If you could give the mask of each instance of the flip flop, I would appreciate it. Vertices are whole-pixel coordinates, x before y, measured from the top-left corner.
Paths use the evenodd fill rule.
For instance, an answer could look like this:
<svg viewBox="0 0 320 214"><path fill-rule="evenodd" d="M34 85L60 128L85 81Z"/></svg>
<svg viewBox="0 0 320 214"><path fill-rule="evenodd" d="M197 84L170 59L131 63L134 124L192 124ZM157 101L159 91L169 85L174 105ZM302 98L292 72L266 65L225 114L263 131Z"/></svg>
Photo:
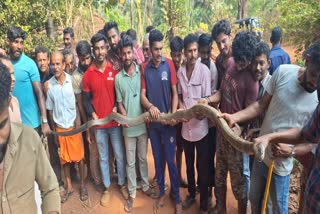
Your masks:
<svg viewBox="0 0 320 214"><path fill-rule="evenodd" d="M80 200L82 201L86 201L88 198L88 192L86 188L87 187L81 187L80 190Z"/></svg>
<svg viewBox="0 0 320 214"><path fill-rule="evenodd" d="M162 208L164 208L164 203L159 203L158 199L154 204L153 207L153 213L155 214L159 214L159 210Z"/></svg>
<svg viewBox="0 0 320 214"><path fill-rule="evenodd" d="M61 203L65 203L68 199L73 193L73 191L69 192L67 192L62 196L61 197Z"/></svg>

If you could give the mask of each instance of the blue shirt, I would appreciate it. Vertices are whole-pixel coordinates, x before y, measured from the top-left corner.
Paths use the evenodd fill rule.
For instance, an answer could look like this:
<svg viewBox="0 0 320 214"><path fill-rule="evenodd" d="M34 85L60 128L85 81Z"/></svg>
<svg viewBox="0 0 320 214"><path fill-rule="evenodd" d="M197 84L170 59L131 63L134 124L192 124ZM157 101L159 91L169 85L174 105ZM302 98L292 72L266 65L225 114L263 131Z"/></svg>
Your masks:
<svg viewBox="0 0 320 214"><path fill-rule="evenodd" d="M177 80L176 79L176 72L173 64L171 60L162 57L160 65L156 69L151 59L148 64L143 68L143 72L142 87L146 89L146 95L148 99L153 105L159 109L161 113L167 113L171 111L172 98L171 93L171 86L176 84ZM150 128L162 127L160 123L151 123Z"/></svg>
<svg viewBox="0 0 320 214"><path fill-rule="evenodd" d="M280 46L281 45L277 45L273 47L272 48L270 54L270 58L271 64L269 69L271 76L281 64L291 64L290 55L289 57L288 53L283 50Z"/></svg>
<svg viewBox="0 0 320 214"><path fill-rule="evenodd" d="M40 114L37 101L36 96L33 89L32 82L40 82L40 77L37 66L33 60L24 54L22 54L20 58L16 61L12 61L14 69L15 83L13 94L18 100L20 105L20 109L22 121L23 124L34 128L38 127L40 124Z"/></svg>

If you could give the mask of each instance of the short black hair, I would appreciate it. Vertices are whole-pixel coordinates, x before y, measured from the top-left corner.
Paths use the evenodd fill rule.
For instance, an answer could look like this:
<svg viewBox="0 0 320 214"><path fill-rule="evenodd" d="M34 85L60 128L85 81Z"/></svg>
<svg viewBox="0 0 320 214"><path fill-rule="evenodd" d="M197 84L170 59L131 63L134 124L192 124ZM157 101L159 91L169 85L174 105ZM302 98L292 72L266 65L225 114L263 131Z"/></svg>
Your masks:
<svg viewBox="0 0 320 214"><path fill-rule="evenodd" d="M257 42L256 37L251 32L247 31L244 31L237 33L234 40L232 44L232 52L234 59L236 63L242 61L247 61L251 62L255 57L255 50Z"/></svg>
<svg viewBox="0 0 320 214"><path fill-rule="evenodd" d="M68 56L71 56L72 57L72 61L74 64L75 60L75 57L71 50L72 49L66 48L61 51L61 53L63 54L63 58L64 62L65 60Z"/></svg>
<svg viewBox="0 0 320 214"><path fill-rule="evenodd" d="M208 34L201 34L198 41L199 47L211 46L212 44L212 39L210 35Z"/></svg>
<svg viewBox="0 0 320 214"><path fill-rule="evenodd" d="M267 60L269 60L270 52L270 48L268 44L262 41L261 41L257 43L255 50L255 57L262 56L260 55L265 54L267 58Z"/></svg>
<svg viewBox="0 0 320 214"><path fill-rule="evenodd" d="M22 38L22 40L25 40L26 36L25 33L21 28L17 26L12 25L8 28L7 33L7 39L11 42L12 42L16 39L18 38Z"/></svg>
<svg viewBox="0 0 320 214"><path fill-rule="evenodd" d="M126 34L130 36L133 41L137 40L137 38L136 31L134 29L130 29L128 30L127 30Z"/></svg>
<svg viewBox="0 0 320 214"><path fill-rule="evenodd" d="M37 46L35 49L35 56L36 58L38 54L41 53L45 53L46 54L48 59L50 59L50 53L49 49L43 46Z"/></svg>
<svg viewBox="0 0 320 214"><path fill-rule="evenodd" d="M92 46L96 45L94 44L102 40L106 42L107 42L107 38L102 34L101 33L97 33L93 35L90 41L91 41Z"/></svg>
<svg viewBox="0 0 320 214"><path fill-rule="evenodd" d="M63 30L63 34L70 34L71 37L74 38L74 32L72 28L71 27L67 27Z"/></svg>
<svg viewBox="0 0 320 214"><path fill-rule="evenodd" d="M190 44L195 43L199 44L198 43L198 37L194 34L188 34L184 39L184 49L186 50Z"/></svg>
<svg viewBox="0 0 320 214"><path fill-rule="evenodd" d="M277 27L273 28L271 35L270 40L271 43L275 44L279 43L282 36L282 29L280 27Z"/></svg>
<svg viewBox="0 0 320 214"><path fill-rule="evenodd" d="M149 43L151 49L152 46L154 41L155 42L159 42L163 41L164 37L161 31L160 31L156 29L152 30L149 34Z"/></svg>
<svg viewBox="0 0 320 214"><path fill-rule="evenodd" d="M229 21L225 19L218 21L214 26L212 30L212 39L215 40L216 40L220 33L224 33L224 34L229 36L231 33L231 26Z"/></svg>
<svg viewBox="0 0 320 214"><path fill-rule="evenodd" d="M8 108L10 96L11 82L11 75L9 71L9 68L6 66L0 61L0 111L5 110L3 109Z"/></svg>
<svg viewBox="0 0 320 214"><path fill-rule="evenodd" d="M133 43L132 39L129 35L125 34L124 34L119 43L119 46L120 50L125 47L131 47L132 50L133 48Z"/></svg>
<svg viewBox="0 0 320 214"><path fill-rule="evenodd" d="M89 43L87 42L89 41L84 40L80 40L82 41L79 41L76 47L76 52L78 56L82 56L83 57L89 54L91 55L91 47Z"/></svg>
<svg viewBox="0 0 320 214"><path fill-rule="evenodd" d="M175 36L170 42L170 48L171 52L181 52L183 49L183 39L181 37L177 36Z"/></svg>
<svg viewBox="0 0 320 214"><path fill-rule="evenodd" d="M311 63L317 66L320 66L320 40L319 40L307 48L306 52L305 50L305 54L308 58L309 57ZM320 73L320 70L319 71Z"/></svg>
<svg viewBox="0 0 320 214"><path fill-rule="evenodd" d="M150 25L146 27L146 33L150 33L151 31L155 29L155 27L151 25Z"/></svg>
<svg viewBox="0 0 320 214"><path fill-rule="evenodd" d="M105 24L103 29L105 34L107 34L107 32L113 28L115 28L118 33L119 33L119 31L117 23L114 21L110 21Z"/></svg>

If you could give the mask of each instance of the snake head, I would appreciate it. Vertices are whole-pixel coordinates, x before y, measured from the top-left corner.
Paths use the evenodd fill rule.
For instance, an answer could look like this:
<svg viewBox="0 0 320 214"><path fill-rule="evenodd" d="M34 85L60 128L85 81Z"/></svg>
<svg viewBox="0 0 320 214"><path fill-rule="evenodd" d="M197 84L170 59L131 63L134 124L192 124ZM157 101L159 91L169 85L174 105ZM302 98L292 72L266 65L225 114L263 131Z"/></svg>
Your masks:
<svg viewBox="0 0 320 214"><path fill-rule="evenodd" d="M260 162L264 159L265 153L265 146L262 144L255 144L254 146L254 150L255 158Z"/></svg>

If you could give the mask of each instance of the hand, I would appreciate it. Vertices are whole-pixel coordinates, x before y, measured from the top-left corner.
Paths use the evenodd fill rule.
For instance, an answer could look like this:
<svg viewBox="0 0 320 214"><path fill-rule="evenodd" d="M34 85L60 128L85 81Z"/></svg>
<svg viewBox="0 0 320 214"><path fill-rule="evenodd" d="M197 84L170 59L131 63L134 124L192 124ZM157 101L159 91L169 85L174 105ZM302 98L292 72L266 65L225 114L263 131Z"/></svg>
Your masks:
<svg viewBox="0 0 320 214"><path fill-rule="evenodd" d="M115 113L117 112L117 107L113 107L112 112L116 112Z"/></svg>
<svg viewBox="0 0 320 214"><path fill-rule="evenodd" d="M260 128L252 128L254 129L249 129L246 136L245 137L246 141L248 139L252 139L254 135L257 136L257 135L260 131Z"/></svg>
<svg viewBox="0 0 320 214"><path fill-rule="evenodd" d="M199 104L203 104L208 105L208 100L204 98L202 98L198 100L197 103Z"/></svg>
<svg viewBox="0 0 320 214"><path fill-rule="evenodd" d="M154 106L150 106L152 107L148 110L150 112L151 116L151 117L153 120L157 120L159 118L160 114L160 112L158 108Z"/></svg>
<svg viewBox="0 0 320 214"><path fill-rule="evenodd" d="M77 128L81 126L81 122L80 119L76 119L75 122L75 128Z"/></svg>
<svg viewBox="0 0 320 214"><path fill-rule="evenodd" d="M42 123L41 126L42 133L46 136L48 136L51 132L51 130L48 124L49 123Z"/></svg>
<svg viewBox="0 0 320 214"><path fill-rule="evenodd" d="M283 158L287 158L291 156L293 150L293 146L289 146L288 144L277 143L273 143L271 148L273 156L276 157Z"/></svg>
<svg viewBox="0 0 320 214"><path fill-rule="evenodd" d="M120 125L124 128L129 128L129 125L127 124L122 124Z"/></svg>
<svg viewBox="0 0 320 214"><path fill-rule="evenodd" d="M95 142L95 137L94 130L91 128L89 128L86 132L86 138L89 144L91 144Z"/></svg>
<svg viewBox="0 0 320 214"><path fill-rule="evenodd" d="M225 119L229 126L231 128L235 126L236 122L233 117L232 114L224 113L220 113L216 116L219 118L221 118Z"/></svg>
<svg viewBox="0 0 320 214"><path fill-rule="evenodd" d="M92 119L95 120L99 119L96 113L94 111L92 114Z"/></svg>
<svg viewBox="0 0 320 214"><path fill-rule="evenodd" d="M261 145L265 148L267 148L267 147L270 142L270 140L267 135L263 135L265 136L261 136L257 138L253 139L254 145L256 146L260 144Z"/></svg>
<svg viewBox="0 0 320 214"><path fill-rule="evenodd" d="M0 48L0 56L3 56L1 57L6 56L6 53L4 49Z"/></svg>
<svg viewBox="0 0 320 214"><path fill-rule="evenodd" d="M235 124L235 126L231 128L235 134L235 135L240 136L242 132L242 131L241 127L237 124Z"/></svg>
<svg viewBox="0 0 320 214"><path fill-rule="evenodd" d="M144 121L145 123L149 123L153 121L152 120L150 117L144 117Z"/></svg>

